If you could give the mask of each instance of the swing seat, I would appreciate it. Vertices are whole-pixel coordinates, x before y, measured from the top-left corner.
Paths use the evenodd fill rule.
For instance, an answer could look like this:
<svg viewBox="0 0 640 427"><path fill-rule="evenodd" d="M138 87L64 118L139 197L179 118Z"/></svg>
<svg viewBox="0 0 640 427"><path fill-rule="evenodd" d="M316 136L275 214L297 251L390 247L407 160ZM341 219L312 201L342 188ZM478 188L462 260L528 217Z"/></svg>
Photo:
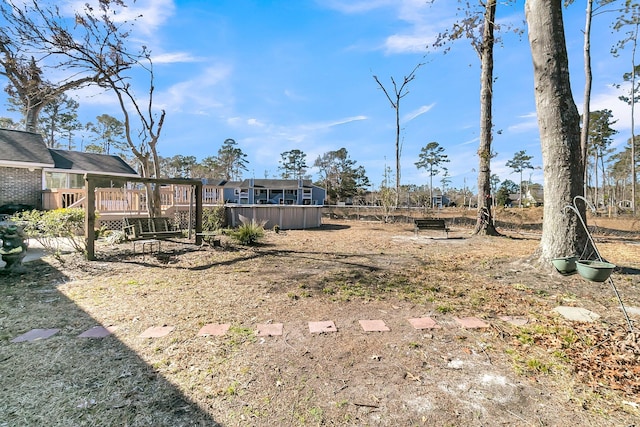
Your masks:
<svg viewBox="0 0 640 427"><path fill-rule="evenodd" d="M149 218L133 217L124 217L123 219L124 225L123 230L127 239L129 240L150 239L164 239L172 237L179 237L183 235L182 231L174 225L170 218L164 217Z"/></svg>

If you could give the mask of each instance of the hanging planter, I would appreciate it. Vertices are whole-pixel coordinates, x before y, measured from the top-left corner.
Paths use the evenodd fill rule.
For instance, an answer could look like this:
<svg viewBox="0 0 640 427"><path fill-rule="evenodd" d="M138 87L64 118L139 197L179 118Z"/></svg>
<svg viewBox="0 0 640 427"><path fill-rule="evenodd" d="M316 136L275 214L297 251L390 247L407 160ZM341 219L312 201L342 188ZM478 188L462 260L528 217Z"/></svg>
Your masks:
<svg viewBox="0 0 640 427"><path fill-rule="evenodd" d="M579 257L573 256L568 257L564 257L552 259L552 263L555 268L560 274L565 275L570 275L576 273L576 262Z"/></svg>
<svg viewBox="0 0 640 427"><path fill-rule="evenodd" d="M577 271L581 276L587 280L595 282L603 282L607 280L616 266L610 263L601 261L583 260L577 260L576 265Z"/></svg>

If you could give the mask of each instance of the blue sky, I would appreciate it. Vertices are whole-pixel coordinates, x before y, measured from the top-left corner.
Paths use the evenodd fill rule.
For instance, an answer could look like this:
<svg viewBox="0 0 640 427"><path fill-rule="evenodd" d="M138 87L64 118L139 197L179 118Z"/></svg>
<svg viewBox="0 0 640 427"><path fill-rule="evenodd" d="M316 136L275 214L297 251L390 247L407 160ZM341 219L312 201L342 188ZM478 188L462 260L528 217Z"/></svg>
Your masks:
<svg viewBox="0 0 640 427"><path fill-rule="evenodd" d="M392 76L399 82L419 63L423 62L401 103L403 138L401 184L429 184L428 174L415 168L421 147L434 140L444 147L451 161L448 165L454 187L475 187L479 122L479 59L467 41L461 39L447 54L426 49L436 36L455 21L457 1L437 0L433 6L422 0L139 0L128 11L142 16L133 37L150 48L155 62L157 107L167 110L159 151L161 156L194 155L199 160L215 154L225 139L233 138L248 156L249 166L243 177L275 177L281 153L296 148L306 153L309 166L320 154L345 147L353 160L364 167L375 188L381 184L385 165L395 168L395 112L373 78L374 74L389 88ZM537 166L542 163L535 111L531 57L526 33L521 37L506 34L495 52L494 121L496 130L492 173L515 182L520 178L504 165L520 149L534 156L532 163ZM621 92L612 87L631 64L629 51L616 60L609 53L618 36L611 31L611 14L596 17L593 22L592 61L594 75L592 110L610 108L618 121L615 145L622 146L630 136L629 108L616 98ZM582 108L584 7L581 1L565 10L565 26L575 102ZM121 117L112 96L85 97L91 90L78 93L83 123L105 113ZM498 21L524 26L524 1L519 1L513 6L498 5ZM533 181L542 182L541 170L532 172Z"/></svg>

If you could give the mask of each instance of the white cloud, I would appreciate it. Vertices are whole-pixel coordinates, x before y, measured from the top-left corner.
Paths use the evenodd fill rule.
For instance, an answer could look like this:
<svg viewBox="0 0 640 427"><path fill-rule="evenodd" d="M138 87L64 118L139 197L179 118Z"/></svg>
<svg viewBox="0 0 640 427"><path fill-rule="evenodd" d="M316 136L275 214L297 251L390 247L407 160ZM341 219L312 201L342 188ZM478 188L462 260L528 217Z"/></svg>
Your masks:
<svg viewBox="0 0 640 427"><path fill-rule="evenodd" d="M619 96L624 95L629 91L622 88L616 88L613 86L608 86L605 90L592 96L590 106L590 110L593 111L608 109L612 111L613 119L617 121L612 127L622 133L628 133L631 128L631 113L630 106L619 99ZM640 108L636 108L635 114L636 112L635 122L640 124ZM582 107L579 107L581 112Z"/></svg>
<svg viewBox="0 0 640 427"><path fill-rule="evenodd" d="M524 133L538 128L537 118L537 114L534 112L517 117L521 120L519 122L514 124L507 127L507 130L512 133Z"/></svg>
<svg viewBox="0 0 640 427"><path fill-rule="evenodd" d="M342 13L349 14L364 13L379 8L396 4L396 0L364 0L360 1L346 0L317 0L317 3L324 7L336 10Z"/></svg>
<svg viewBox="0 0 640 427"><path fill-rule="evenodd" d="M353 116L326 122L315 122L304 124L297 126L297 129L308 131L320 131L328 129L335 126L346 124L357 121L367 120L368 118L362 115Z"/></svg>
<svg viewBox="0 0 640 427"><path fill-rule="evenodd" d="M481 139L478 136L467 141L465 141L459 144L460 145L468 145L476 143Z"/></svg>
<svg viewBox="0 0 640 427"><path fill-rule="evenodd" d="M185 52L174 52L172 53L166 53L162 54L154 55L153 54L151 58L154 64L184 63L193 62L198 62L203 60L193 56L189 53Z"/></svg>
<svg viewBox="0 0 640 427"><path fill-rule="evenodd" d="M439 34L451 26L451 24L455 19L455 14L456 8L452 6L450 2L438 2L431 4L422 0L403 0L398 2L398 6L397 19L409 23L409 30L401 34L395 34L388 36L383 47L386 53L427 53L427 47L432 45L436 40Z"/></svg>
<svg viewBox="0 0 640 427"><path fill-rule="evenodd" d="M111 93L104 89L94 85L90 86L87 86L74 90L72 94L82 106L101 106L103 107L110 106L114 108L119 108L117 98Z"/></svg>
<svg viewBox="0 0 640 427"><path fill-rule="evenodd" d="M171 16L175 13L175 5L173 0L138 0L135 2L127 2L127 7L111 7L116 13L112 15L113 22L136 21L134 31L147 35L151 34ZM68 1L62 8L68 14L72 14L76 11L85 10L85 3L92 7L96 12L100 11L99 5L97 0L89 1L82 0L78 1Z"/></svg>
<svg viewBox="0 0 640 427"><path fill-rule="evenodd" d="M254 118L249 118L251 119L247 119L246 124L250 126L257 127L265 127L265 124Z"/></svg>
<svg viewBox="0 0 640 427"><path fill-rule="evenodd" d="M384 44L384 50L388 53L422 53L426 52L426 47L435 41L434 35L418 34L410 34L402 35L394 34L387 38Z"/></svg>
<svg viewBox="0 0 640 427"><path fill-rule="evenodd" d="M321 125L321 127L331 127L335 126L349 123L357 121L365 120L369 119L365 116L361 115L357 116L349 117L346 118L327 123L325 125Z"/></svg>
<svg viewBox="0 0 640 427"><path fill-rule="evenodd" d="M390 9L389 20L395 19L408 23L408 30L402 33L390 34L377 48L383 50L388 54L405 53L426 53L427 46L433 43L438 33L442 31L455 13L455 8L445 2L431 4L423 0L368 0L364 1L334 0L317 0L317 3L324 7L346 14L362 14L385 8Z"/></svg>
<svg viewBox="0 0 640 427"><path fill-rule="evenodd" d="M231 126L237 126L242 122L242 118L240 117L230 117L226 119L226 123Z"/></svg>
<svg viewBox="0 0 640 427"><path fill-rule="evenodd" d="M281 152L296 148L307 154L307 158L311 163L319 155L327 151L337 149L333 146L324 146L318 142L323 140L325 135L332 132L334 127L358 121L367 120L366 116L360 115L338 119L331 121L296 124L273 124L266 120L253 118L245 119L235 117L227 119L227 123L235 128L239 132L245 134L237 141L241 141L243 146L250 147L249 151L258 159L273 158L274 146ZM258 171L257 175L263 175L263 171Z"/></svg>
<svg viewBox="0 0 640 427"><path fill-rule="evenodd" d="M219 64L207 68L199 75L190 80L180 82L172 85L164 92L158 96L158 107L167 109L180 110L187 108L191 111L207 111L211 114L210 110L220 108L229 102L229 95L221 95L226 90L221 83L225 82L232 72L232 66L229 64Z"/></svg>
<svg viewBox="0 0 640 427"><path fill-rule="evenodd" d="M285 89L284 91L284 95L289 99L296 101L303 101L307 99L303 96L298 94L294 91L289 89Z"/></svg>

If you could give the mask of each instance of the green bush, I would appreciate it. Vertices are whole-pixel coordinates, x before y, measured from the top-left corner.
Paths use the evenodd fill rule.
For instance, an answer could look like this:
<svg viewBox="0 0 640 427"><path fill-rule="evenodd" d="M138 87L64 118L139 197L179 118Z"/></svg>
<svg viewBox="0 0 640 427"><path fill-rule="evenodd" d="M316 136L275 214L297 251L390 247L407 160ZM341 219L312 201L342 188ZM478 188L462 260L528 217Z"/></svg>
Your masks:
<svg viewBox="0 0 640 427"><path fill-rule="evenodd" d="M264 221L259 222L254 219L249 220L247 217L240 216L241 225L231 233L231 237L243 245L251 245L255 243L264 236Z"/></svg>
<svg viewBox="0 0 640 427"><path fill-rule="evenodd" d="M203 210L203 223L202 227L204 232L212 232L221 229L225 226L226 222L225 207L223 206L218 206L213 208Z"/></svg>
<svg viewBox="0 0 640 427"><path fill-rule="evenodd" d="M34 239L40 243L47 251L52 252L58 259L62 250L65 246L69 247L75 251L83 253L86 251L86 244L83 235L85 211L80 208L64 208L48 211L40 211L36 210L23 212L15 215L13 219L20 224L29 237Z"/></svg>

